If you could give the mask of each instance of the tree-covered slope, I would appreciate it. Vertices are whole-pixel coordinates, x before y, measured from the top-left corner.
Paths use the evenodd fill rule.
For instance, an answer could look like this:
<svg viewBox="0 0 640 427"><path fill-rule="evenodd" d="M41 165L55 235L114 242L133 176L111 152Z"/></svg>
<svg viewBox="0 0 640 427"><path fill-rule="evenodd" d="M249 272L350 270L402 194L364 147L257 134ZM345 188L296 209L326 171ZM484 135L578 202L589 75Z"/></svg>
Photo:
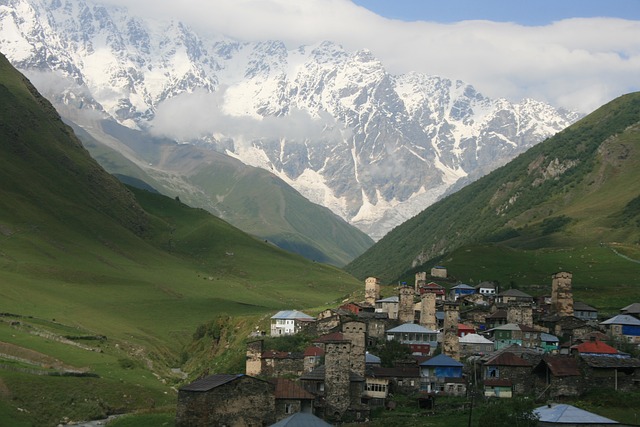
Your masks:
<svg viewBox="0 0 640 427"><path fill-rule="evenodd" d="M345 268L358 277L374 275L390 281L428 261L465 245L481 243L496 243L522 249L530 249L592 243L637 243L640 239L638 200L640 194L640 93L633 93L616 99L568 128L529 150L506 165L432 206L394 230Z"/></svg>

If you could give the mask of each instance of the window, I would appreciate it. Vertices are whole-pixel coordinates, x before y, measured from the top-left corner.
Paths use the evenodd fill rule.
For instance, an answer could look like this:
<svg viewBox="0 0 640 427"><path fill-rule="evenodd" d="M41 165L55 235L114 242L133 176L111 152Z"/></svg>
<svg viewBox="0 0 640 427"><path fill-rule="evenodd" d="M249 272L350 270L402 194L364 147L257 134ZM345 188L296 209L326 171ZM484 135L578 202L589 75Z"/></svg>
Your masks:
<svg viewBox="0 0 640 427"><path fill-rule="evenodd" d="M323 392L324 392L324 383L319 383L318 386L318 391Z"/></svg>
<svg viewBox="0 0 640 427"><path fill-rule="evenodd" d="M293 404L289 403L285 403L285 414L292 414L293 412Z"/></svg>

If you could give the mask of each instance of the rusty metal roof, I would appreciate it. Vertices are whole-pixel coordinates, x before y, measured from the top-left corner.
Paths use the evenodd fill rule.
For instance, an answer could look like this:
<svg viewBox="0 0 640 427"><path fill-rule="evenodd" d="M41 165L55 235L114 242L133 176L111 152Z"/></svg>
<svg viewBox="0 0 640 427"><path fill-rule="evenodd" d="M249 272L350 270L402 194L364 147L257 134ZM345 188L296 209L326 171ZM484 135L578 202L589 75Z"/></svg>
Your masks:
<svg viewBox="0 0 640 427"><path fill-rule="evenodd" d="M580 376L581 374L578 364L578 360L573 357L551 356L545 356L542 360L548 367L551 372L555 377L569 376Z"/></svg>
<svg viewBox="0 0 640 427"><path fill-rule="evenodd" d="M277 378L272 381L275 385L275 399L290 399L311 400L315 398L315 396L307 391L302 387L295 382L291 380L283 378Z"/></svg>
<svg viewBox="0 0 640 427"><path fill-rule="evenodd" d="M510 366L529 367L533 366L531 362L520 357L512 353L508 352L504 352L489 360L485 362L485 365L498 366Z"/></svg>

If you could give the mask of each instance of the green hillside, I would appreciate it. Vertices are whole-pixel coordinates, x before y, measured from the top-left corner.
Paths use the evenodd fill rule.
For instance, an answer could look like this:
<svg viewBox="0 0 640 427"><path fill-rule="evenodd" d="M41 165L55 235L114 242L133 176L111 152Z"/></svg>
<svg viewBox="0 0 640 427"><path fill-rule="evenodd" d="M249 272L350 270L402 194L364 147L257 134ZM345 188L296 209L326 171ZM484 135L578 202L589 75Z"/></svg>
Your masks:
<svg viewBox="0 0 640 427"><path fill-rule="evenodd" d="M430 269L434 262L443 262L452 251L469 245L504 246L522 251L526 259L548 250L569 250L586 247L609 247L626 252L632 258L639 259L640 225L640 93L634 93L616 99L555 136L532 148L506 165L432 206L392 231L366 252L347 266L346 270L360 278L373 274L388 282L392 282L412 271ZM530 262L524 261L512 266L513 271L525 274ZM638 264L617 256L621 265L638 268ZM480 268L487 260L480 255L470 267ZM617 267L612 266L611 273L614 277Z"/></svg>
<svg viewBox="0 0 640 427"><path fill-rule="evenodd" d="M79 137L95 159L108 171L128 183L139 186L143 183L170 197L179 196L182 201L192 206L202 207L248 233L269 241L284 249L300 254L309 259L338 266L343 266L361 254L373 244L373 240L365 234L334 214L328 209L310 202L281 179L262 169L245 165L237 160L207 148L184 144L178 144L168 139L153 137L142 132L125 128L111 121L103 120L91 124L92 134L72 123ZM128 158L121 153L126 151Z"/></svg>
<svg viewBox="0 0 640 427"><path fill-rule="evenodd" d="M340 269L308 260L250 236L201 209L193 209L175 199L127 187L105 171L89 156L69 127L63 124L54 109L0 54L0 425L53 425L74 420L104 417L108 414L175 407L175 386L207 369L224 371L243 362L242 342L248 333L278 309L319 307L335 301L361 287L358 281ZM226 319L214 343L204 352L192 353L194 335L200 326L221 318Z"/></svg>

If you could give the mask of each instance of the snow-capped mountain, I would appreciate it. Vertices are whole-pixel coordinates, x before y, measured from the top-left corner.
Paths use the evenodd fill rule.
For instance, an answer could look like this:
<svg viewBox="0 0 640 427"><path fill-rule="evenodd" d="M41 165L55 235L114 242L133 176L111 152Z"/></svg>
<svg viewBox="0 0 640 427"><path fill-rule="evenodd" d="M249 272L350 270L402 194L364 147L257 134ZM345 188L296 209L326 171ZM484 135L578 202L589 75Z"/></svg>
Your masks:
<svg viewBox="0 0 640 427"><path fill-rule="evenodd" d="M369 50L350 52L330 41L291 49L277 41L250 43L199 35L180 22L161 22L129 16L126 9L103 6L83 0L0 0L0 49L15 66L41 83L39 89L55 101L101 111L127 126L164 134L185 142L208 144L250 165L263 167L278 175L313 202L324 205L376 239L436 201L462 179L474 180L578 119L579 115L530 99L514 104L502 99L487 99L467 83L415 73L391 75Z"/></svg>

